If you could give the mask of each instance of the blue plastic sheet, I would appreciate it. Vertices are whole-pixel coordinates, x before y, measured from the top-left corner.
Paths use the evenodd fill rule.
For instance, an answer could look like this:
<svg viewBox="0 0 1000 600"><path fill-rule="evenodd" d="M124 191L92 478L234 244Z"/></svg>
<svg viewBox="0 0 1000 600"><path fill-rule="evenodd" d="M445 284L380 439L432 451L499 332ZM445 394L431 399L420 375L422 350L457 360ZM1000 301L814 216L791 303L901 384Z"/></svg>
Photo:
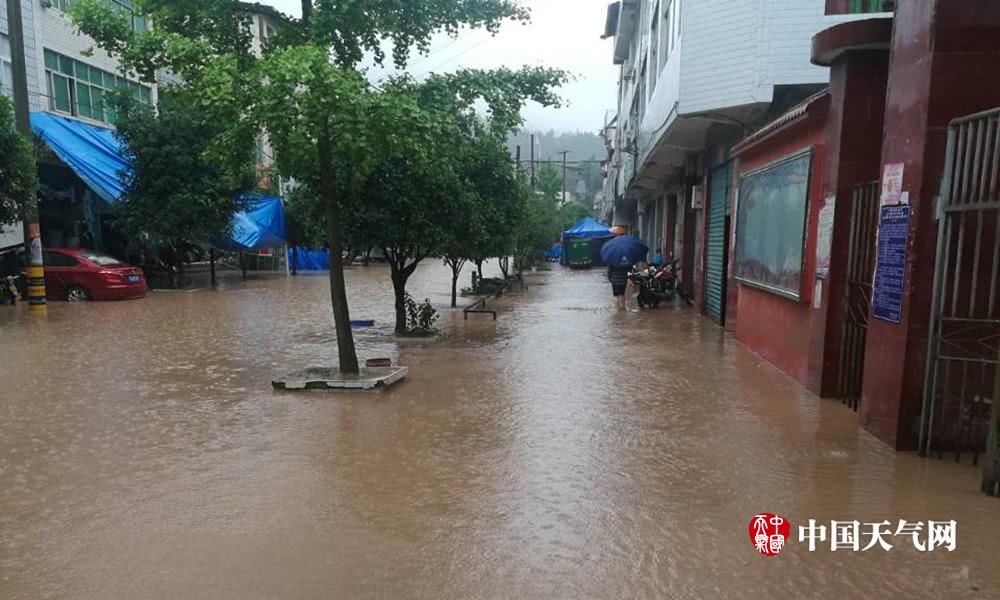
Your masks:
<svg viewBox="0 0 1000 600"><path fill-rule="evenodd" d="M122 148L112 129L89 124L82 121L44 112L37 112L30 115L32 128L36 136L42 139L62 161L68 165L96 194L109 203L117 202L124 193L122 174L130 169Z"/></svg>
<svg viewBox="0 0 1000 600"><path fill-rule="evenodd" d="M255 194L245 194L240 197L247 205L247 209L235 215L231 240L212 240L213 245L221 249L235 251L251 251L278 247L286 242L285 215L283 205L280 198Z"/></svg>
<svg viewBox="0 0 1000 600"><path fill-rule="evenodd" d="M563 237L567 239L574 238L592 238L611 237L613 234L608 227L589 217L578 222L571 228L563 233Z"/></svg>
<svg viewBox="0 0 1000 600"><path fill-rule="evenodd" d="M329 254L328 250L311 250L303 248L297 248L294 253L294 258L292 249L288 249L288 256L289 264L294 264L297 271L325 271L329 270Z"/></svg>
<svg viewBox="0 0 1000 600"><path fill-rule="evenodd" d="M31 113L31 122L34 133L100 197L110 203L118 202L124 194L124 177L130 170L123 146L112 129L45 112ZM284 244L286 236L284 211L281 199L257 194L247 194L242 197L248 204L248 209L234 216L232 239L226 240L212 240L213 246L232 251L247 251L278 247Z"/></svg>

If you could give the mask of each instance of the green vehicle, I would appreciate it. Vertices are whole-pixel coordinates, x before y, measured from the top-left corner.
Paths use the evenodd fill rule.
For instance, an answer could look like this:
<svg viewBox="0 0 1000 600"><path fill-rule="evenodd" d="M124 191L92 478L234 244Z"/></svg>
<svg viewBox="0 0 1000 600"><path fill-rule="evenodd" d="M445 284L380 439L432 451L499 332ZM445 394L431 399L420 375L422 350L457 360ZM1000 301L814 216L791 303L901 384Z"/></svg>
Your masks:
<svg viewBox="0 0 1000 600"><path fill-rule="evenodd" d="M566 248L565 250L569 266L580 268L592 266L592 239L571 239L566 241Z"/></svg>

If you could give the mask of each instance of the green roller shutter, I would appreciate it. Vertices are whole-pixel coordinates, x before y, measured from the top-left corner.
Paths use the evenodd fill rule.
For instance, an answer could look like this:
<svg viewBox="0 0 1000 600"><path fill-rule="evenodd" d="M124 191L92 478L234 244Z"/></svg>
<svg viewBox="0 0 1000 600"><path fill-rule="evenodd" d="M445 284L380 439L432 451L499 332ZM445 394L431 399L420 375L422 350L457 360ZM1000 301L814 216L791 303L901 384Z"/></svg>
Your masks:
<svg viewBox="0 0 1000 600"><path fill-rule="evenodd" d="M705 279L705 309L707 314L717 322L723 323L725 318L728 243L726 221L730 211L730 205L732 178L732 163L730 162L711 171L709 207L708 212L708 230L705 249L706 258Z"/></svg>

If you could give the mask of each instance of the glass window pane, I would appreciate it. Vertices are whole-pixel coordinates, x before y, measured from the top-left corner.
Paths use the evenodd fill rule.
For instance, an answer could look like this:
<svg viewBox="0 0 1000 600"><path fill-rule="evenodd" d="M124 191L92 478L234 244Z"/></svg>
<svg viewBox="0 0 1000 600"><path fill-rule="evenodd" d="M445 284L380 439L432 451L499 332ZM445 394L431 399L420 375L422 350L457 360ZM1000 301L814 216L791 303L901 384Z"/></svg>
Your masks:
<svg viewBox="0 0 1000 600"><path fill-rule="evenodd" d="M47 69L52 70L58 70L58 59L56 54L48 50L45 50L45 65Z"/></svg>
<svg viewBox="0 0 1000 600"><path fill-rule="evenodd" d="M52 88L50 91L53 98L54 109L71 114L71 103L70 98L69 83L68 79L56 74L51 74L51 82Z"/></svg>
<svg viewBox="0 0 1000 600"><path fill-rule="evenodd" d="M93 118L99 120L105 120L104 97L104 91L95 87L91 87L91 103L93 115Z"/></svg>
<svg viewBox="0 0 1000 600"><path fill-rule="evenodd" d="M144 103L149 104L151 103L151 92L150 88L143 86L141 89L141 99Z"/></svg>
<svg viewBox="0 0 1000 600"><path fill-rule="evenodd" d="M67 57L61 55L58 57L59 61L59 71L66 75L70 76L74 76L73 60Z"/></svg>
<svg viewBox="0 0 1000 600"><path fill-rule="evenodd" d="M90 77L89 78L91 83L103 87L103 72L99 69L93 67L89 67L89 73Z"/></svg>
<svg viewBox="0 0 1000 600"><path fill-rule="evenodd" d="M91 107L91 89L89 85L77 82L76 85L76 97L78 113L79 115L92 118L94 114Z"/></svg>
<svg viewBox="0 0 1000 600"><path fill-rule="evenodd" d="M9 37L4 34L0 34L0 56L7 57L11 57Z"/></svg>
<svg viewBox="0 0 1000 600"><path fill-rule="evenodd" d="M146 31L146 26L144 17L136 15L133 19L133 29L138 32L142 32Z"/></svg>

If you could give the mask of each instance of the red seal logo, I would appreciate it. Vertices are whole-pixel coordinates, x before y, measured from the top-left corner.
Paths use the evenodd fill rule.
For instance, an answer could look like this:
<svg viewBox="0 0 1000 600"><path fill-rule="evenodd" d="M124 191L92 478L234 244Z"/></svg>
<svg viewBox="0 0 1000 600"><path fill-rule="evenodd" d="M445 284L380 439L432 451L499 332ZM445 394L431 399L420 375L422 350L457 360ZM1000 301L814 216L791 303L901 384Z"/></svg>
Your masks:
<svg viewBox="0 0 1000 600"><path fill-rule="evenodd" d="M759 513L752 518L749 525L749 534L750 540L759 554L766 556L775 556L783 549L790 536L791 528L789 521L781 516L770 513Z"/></svg>

